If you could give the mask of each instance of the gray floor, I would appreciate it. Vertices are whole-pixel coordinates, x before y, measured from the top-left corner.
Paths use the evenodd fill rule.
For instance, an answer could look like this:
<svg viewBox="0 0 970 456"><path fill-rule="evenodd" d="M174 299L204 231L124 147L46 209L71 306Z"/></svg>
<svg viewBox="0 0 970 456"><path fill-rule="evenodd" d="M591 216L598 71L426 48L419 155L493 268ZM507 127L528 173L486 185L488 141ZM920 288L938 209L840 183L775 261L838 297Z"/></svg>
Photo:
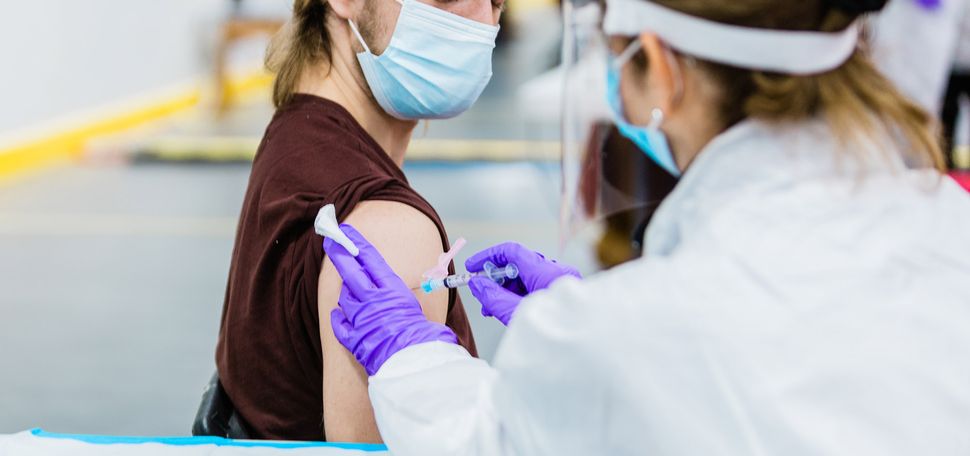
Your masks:
<svg viewBox="0 0 970 456"><path fill-rule="evenodd" d="M151 435L186 434L202 387L213 368L212 359L236 219L248 173L247 166L142 165L131 167L70 167L53 170L0 189L0 335L0 434L36 427L63 432ZM406 169L413 183L440 211L453 236L464 236L471 242L464 256L484 246L512 238L549 252L556 251L556 176L550 165L522 164L422 164ZM480 316L478 305L469 295L465 297L483 356L492 358L503 327ZM588 265L590 260L573 254L572 261Z"/></svg>

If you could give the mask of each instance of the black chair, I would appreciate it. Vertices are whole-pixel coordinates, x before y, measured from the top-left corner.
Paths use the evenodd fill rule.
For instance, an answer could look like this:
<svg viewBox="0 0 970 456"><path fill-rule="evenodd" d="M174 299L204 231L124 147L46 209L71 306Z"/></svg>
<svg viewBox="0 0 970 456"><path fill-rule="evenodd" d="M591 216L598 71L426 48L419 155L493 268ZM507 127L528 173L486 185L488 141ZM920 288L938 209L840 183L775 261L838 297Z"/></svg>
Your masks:
<svg viewBox="0 0 970 456"><path fill-rule="evenodd" d="M192 436L214 436L232 439L251 439L251 435L243 419L236 411L228 395L222 386L216 371L203 391L202 398L192 429Z"/></svg>

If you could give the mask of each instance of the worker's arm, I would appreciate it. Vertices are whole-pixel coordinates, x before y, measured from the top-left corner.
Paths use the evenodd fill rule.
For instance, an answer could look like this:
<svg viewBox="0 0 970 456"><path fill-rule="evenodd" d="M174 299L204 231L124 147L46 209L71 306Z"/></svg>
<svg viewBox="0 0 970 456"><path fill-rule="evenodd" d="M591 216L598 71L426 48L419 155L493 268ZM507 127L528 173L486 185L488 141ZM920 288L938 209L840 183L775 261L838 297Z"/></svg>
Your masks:
<svg viewBox="0 0 970 456"><path fill-rule="evenodd" d="M325 433L328 441L343 442L380 442L381 438L376 425L367 392L368 382L367 374L353 356L335 338L330 322L331 311L336 307L342 283L330 260L325 258L319 279L318 301L323 363L323 408ZM440 234L435 224L424 214L410 206L401 203L380 201L366 201L357 205L346 221L356 227L380 252L394 271L411 287L419 286L423 272L437 264L438 257L443 252ZM427 319L444 324L448 303L448 293L425 294L419 290L416 294Z"/></svg>
<svg viewBox="0 0 970 456"><path fill-rule="evenodd" d="M474 359L458 344L454 333L445 326L428 320L407 284L399 278L377 249L354 226L342 225L341 230L361 252L356 256L332 240L324 241L324 249L344 281L338 307L330 316L336 339L351 351L370 375L370 394L381 435L393 454L403 456L522 454L550 453L551 448L569 448L569 454L597 453L602 448L589 443L597 440L583 437L590 419L600 419L598 414L589 415L589 398L602 403L610 387L599 374L608 370L599 365L604 352L594 343L614 329L597 322L598 309L575 277L563 278L550 288L525 298L502 344L494 369L484 362ZM597 294L604 298L609 288ZM530 269L519 271L528 276Z"/></svg>
<svg viewBox="0 0 970 456"><path fill-rule="evenodd" d="M878 68L905 94L931 113L938 113L954 61L962 24L967 16L967 0L945 0L936 7L928 7L915 0L893 1L875 18L872 42L872 55Z"/></svg>
<svg viewBox="0 0 970 456"><path fill-rule="evenodd" d="M371 379L370 396L387 443L394 454L406 456L413 455L429 456L458 454L463 455L511 455L516 454L504 438L494 401L494 391L497 381L497 371L484 361L470 356L461 346L444 342L432 342L408 347L392 356Z"/></svg>
<svg viewBox="0 0 970 456"><path fill-rule="evenodd" d="M589 432L588 423L599 419L589 402L603 399L602 369L591 355L595 350L584 314L589 307L575 298L580 281L570 278L554 286L555 293L541 292L525 299L502 342L494 367L482 360L473 358L460 346L444 342L423 343L405 348L390 357L370 380L370 395L380 429L387 445L394 454L403 456L488 455L524 455L549 453L551 448L569 447L577 451L568 454L598 454L600 449L583 437Z"/></svg>

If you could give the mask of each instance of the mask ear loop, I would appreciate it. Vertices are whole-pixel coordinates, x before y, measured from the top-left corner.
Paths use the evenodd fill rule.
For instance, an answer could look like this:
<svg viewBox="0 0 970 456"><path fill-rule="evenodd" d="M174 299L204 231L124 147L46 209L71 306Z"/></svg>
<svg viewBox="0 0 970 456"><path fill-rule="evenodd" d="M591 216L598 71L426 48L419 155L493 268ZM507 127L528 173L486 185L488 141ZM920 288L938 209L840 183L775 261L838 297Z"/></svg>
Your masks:
<svg viewBox="0 0 970 456"><path fill-rule="evenodd" d="M647 127L647 129L654 131L659 130L665 119L665 114L661 108L654 108L651 112L651 120Z"/></svg>
<svg viewBox="0 0 970 456"><path fill-rule="evenodd" d="M675 82L675 89L674 102L678 102L683 98L684 92L684 85L681 69L672 51L668 46L664 45L665 57L672 69ZM635 39L612 62L616 71L621 71L624 65L631 60L634 55L642 49L642 43L639 39ZM647 127L652 130L659 130L665 119L665 112L660 108L654 108L651 112L651 120Z"/></svg>
<svg viewBox="0 0 970 456"><path fill-rule="evenodd" d="M368 54L372 54L367 44L363 38L354 22L348 18L347 20L350 27L353 33L356 37L359 42L363 47Z"/></svg>
<svg viewBox="0 0 970 456"><path fill-rule="evenodd" d="M642 42L638 39L636 39L628 45L613 61L614 68L618 71L622 70L623 66L642 48Z"/></svg>
<svg viewBox="0 0 970 456"><path fill-rule="evenodd" d="M348 18L347 20L350 27L353 33L357 39L364 49L368 54L372 54L370 49L356 25L352 20ZM404 0L394 0L402 7L402 10L405 5Z"/></svg>
<svg viewBox="0 0 970 456"><path fill-rule="evenodd" d="M614 57L612 52L608 53L609 62L608 63L616 73L618 78L622 78L622 72L623 68L642 47L641 41L637 39L632 42L618 55ZM618 113L621 117L625 117L622 112ZM621 97L618 93L617 97ZM622 100L620 100L620 104L622 104Z"/></svg>

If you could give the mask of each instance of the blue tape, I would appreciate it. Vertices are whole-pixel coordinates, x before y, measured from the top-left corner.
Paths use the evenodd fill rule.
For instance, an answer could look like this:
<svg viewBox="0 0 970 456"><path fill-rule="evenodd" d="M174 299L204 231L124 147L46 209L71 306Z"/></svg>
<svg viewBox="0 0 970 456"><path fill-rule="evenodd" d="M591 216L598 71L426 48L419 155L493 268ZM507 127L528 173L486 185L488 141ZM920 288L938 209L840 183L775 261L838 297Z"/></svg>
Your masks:
<svg viewBox="0 0 970 456"><path fill-rule="evenodd" d="M74 440L97 445L130 444L137 444L154 443L177 446L210 445L232 447L262 447L282 449L315 448L332 448L373 452L387 452L386 446L375 444L332 443L322 442L292 442L248 440L232 440L219 437L206 436L202 437L126 437L51 433L38 428L30 431L32 435L42 438Z"/></svg>

